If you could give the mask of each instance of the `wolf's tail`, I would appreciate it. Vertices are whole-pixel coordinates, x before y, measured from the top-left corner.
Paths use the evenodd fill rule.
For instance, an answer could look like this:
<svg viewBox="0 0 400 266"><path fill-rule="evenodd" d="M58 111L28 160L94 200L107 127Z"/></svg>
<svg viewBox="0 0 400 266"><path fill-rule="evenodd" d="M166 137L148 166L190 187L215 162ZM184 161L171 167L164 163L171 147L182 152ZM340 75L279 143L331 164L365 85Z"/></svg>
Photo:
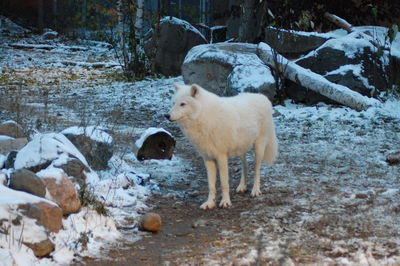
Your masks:
<svg viewBox="0 0 400 266"><path fill-rule="evenodd" d="M278 142L275 131L274 123L272 122L270 126L268 127L267 131L268 139L267 143L265 147L264 157L264 161L268 164L271 165L274 163L278 156Z"/></svg>

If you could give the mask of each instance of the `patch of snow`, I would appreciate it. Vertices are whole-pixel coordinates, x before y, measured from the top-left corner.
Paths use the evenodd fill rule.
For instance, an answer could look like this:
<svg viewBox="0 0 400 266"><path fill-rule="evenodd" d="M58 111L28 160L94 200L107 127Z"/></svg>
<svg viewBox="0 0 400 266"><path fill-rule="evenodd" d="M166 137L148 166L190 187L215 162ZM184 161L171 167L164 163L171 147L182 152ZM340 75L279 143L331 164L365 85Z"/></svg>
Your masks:
<svg viewBox="0 0 400 266"><path fill-rule="evenodd" d="M140 137L135 143L136 147L140 149L142 146L145 140L150 136L154 134L162 132L166 133L171 136L172 136L171 133L166 130L162 128L151 127L147 129L146 129Z"/></svg>
<svg viewBox="0 0 400 266"><path fill-rule="evenodd" d="M0 135L0 141L9 140L15 139L15 138L8 136L4 135Z"/></svg>
<svg viewBox="0 0 400 266"><path fill-rule="evenodd" d="M84 135L90 138L95 141L103 143L111 144L113 142L113 138L108 134L104 128L96 126L90 126L84 127L74 126L63 130L61 133L65 135Z"/></svg>
<svg viewBox="0 0 400 266"><path fill-rule="evenodd" d="M62 179L65 174L64 170L63 170L60 168L51 167L42 170L36 173L37 176L41 178L54 178L58 184Z"/></svg>

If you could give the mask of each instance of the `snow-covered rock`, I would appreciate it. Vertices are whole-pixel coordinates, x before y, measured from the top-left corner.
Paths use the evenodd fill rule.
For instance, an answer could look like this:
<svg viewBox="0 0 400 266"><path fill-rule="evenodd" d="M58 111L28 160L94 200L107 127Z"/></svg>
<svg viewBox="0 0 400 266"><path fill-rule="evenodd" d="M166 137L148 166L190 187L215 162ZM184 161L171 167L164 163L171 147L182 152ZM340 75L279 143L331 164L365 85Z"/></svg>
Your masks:
<svg viewBox="0 0 400 266"><path fill-rule="evenodd" d="M205 37L194 27L189 23L183 20L169 16L161 19L159 24L155 25L157 26L156 33L152 30L147 33L145 38L144 49L146 54L151 60L155 70L167 76L177 76L181 74L181 65L186 55L191 48L197 45L207 43Z"/></svg>
<svg viewBox="0 0 400 266"><path fill-rule="evenodd" d="M55 133L48 133L44 134L36 134L30 142L18 152L15 161L14 165L15 169L28 168L50 162L56 163L60 164L64 162L67 162L69 158L77 158L84 164L88 167L88 164L85 158L79 151L63 134Z"/></svg>
<svg viewBox="0 0 400 266"><path fill-rule="evenodd" d="M57 232L61 229L62 221L62 211L57 205L45 199L23 192L10 189L0 184L0 192L1 196L0 203L0 219L2 228L6 229L6 234L0 234L0 247L9 247L15 245L14 241L22 243L32 249L35 255L38 257L46 256L54 249L54 245L49 238L49 232Z"/></svg>
<svg viewBox="0 0 400 266"><path fill-rule="evenodd" d="M103 129L100 127L91 126L87 127L71 127L64 130L61 133L65 135L78 149L85 157L91 167L95 170L102 170L107 169L109 161L113 154L113 138Z"/></svg>
<svg viewBox="0 0 400 266"><path fill-rule="evenodd" d="M191 84L195 83L221 96L228 96L235 95L241 92L259 92L264 94L272 101L275 95L275 80L269 68L260 60L256 54L256 45L252 44L234 43L218 43L214 44L199 45L191 49L187 55L182 66L182 72L183 78L186 84Z"/></svg>
<svg viewBox="0 0 400 266"><path fill-rule="evenodd" d="M335 37L328 40L316 50L298 59L296 62L299 65L323 76L331 82L345 86L366 96L372 96L377 97L380 91L384 91L388 89L389 83L397 74L390 72L390 63L388 51L382 50L383 54L380 56L377 45L385 46L385 32L386 28L378 27L354 27L354 32L340 36L338 33L330 33ZM330 102L326 98L314 92L305 89L295 84L291 83L286 92L289 97L297 101L304 102L311 104L321 101L325 101Z"/></svg>
<svg viewBox="0 0 400 266"><path fill-rule="evenodd" d="M172 157L176 142L170 133L164 129L160 128L150 127L142 133L141 137L134 143L137 149L136 154L137 159L141 161L141 160L154 159L171 159Z"/></svg>
<svg viewBox="0 0 400 266"><path fill-rule="evenodd" d="M273 48L279 53L285 56L297 56L305 54L319 47L328 40L332 38L332 36L325 34L313 33L307 32L303 32L288 30L280 29L272 27L268 27L264 30L265 36L264 41Z"/></svg>

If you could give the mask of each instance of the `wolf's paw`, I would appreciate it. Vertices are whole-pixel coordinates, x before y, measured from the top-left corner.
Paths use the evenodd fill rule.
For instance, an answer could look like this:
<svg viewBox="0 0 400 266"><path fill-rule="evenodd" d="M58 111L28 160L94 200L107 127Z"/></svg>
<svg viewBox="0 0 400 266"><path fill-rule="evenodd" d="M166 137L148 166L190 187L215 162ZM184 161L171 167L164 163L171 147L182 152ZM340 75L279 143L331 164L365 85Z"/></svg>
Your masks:
<svg viewBox="0 0 400 266"><path fill-rule="evenodd" d="M239 194L243 194L245 193L247 189L246 185L240 185L236 188L236 192Z"/></svg>
<svg viewBox="0 0 400 266"><path fill-rule="evenodd" d="M232 204L230 200L231 199L222 199L219 205L220 208L227 208L231 206L232 206Z"/></svg>
<svg viewBox="0 0 400 266"><path fill-rule="evenodd" d="M260 189L259 188L257 189L253 188L251 193L251 197L258 197L262 195L260 194L262 194Z"/></svg>
<svg viewBox="0 0 400 266"><path fill-rule="evenodd" d="M209 210L215 208L215 201L207 201L203 203L200 207L201 209L205 210Z"/></svg>

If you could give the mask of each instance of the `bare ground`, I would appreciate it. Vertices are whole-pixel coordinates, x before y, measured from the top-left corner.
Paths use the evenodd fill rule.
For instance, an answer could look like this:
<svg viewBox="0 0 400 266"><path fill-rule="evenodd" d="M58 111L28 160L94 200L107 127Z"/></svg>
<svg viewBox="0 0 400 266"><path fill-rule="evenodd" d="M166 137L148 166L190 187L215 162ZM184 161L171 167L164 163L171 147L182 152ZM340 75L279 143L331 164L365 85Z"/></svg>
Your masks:
<svg viewBox="0 0 400 266"><path fill-rule="evenodd" d="M176 126L165 121L162 116L168 106L150 102L140 103L145 95L151 99L152 94L145 91L151 87L172 87L173 80L155 80L139 85L132 84L118 85L110 81L113 71L105 69L75 68L46 68L39 64L23 70L2 69L1 82L0 120L19 119L28 129L59 130L79 122L84 124L103 123L111 124L120 149L128 147L137 136L126 133L126 128L135 127L162 126L173 133L177 141L176 156L190 162L185 172L185 179L173 183L167 182L152 169L151 176L161 185L161 191L148 202L163 219L162 230L157 233L142 233L142 239L136 242L120 241L114 247L105 247L102 259L85 258L76 264L97 265L178 265L281 265L285 263L300 265L316 264L339 265L343 264L400 265L400 187L399 166L388 166L383 158L389 153L400 149L400 119L377 114L373 119L362 114L332 118L323 113L316 119L305 109L305 116L295 117L277 112L275 118L280 146L280 158L274 167L262 167L263 179L263 195L257 199L250 198L249 193L238 195L233 192L240 178L240 166L237 158L230 161L232 208L203 211L198 208L207 195L206 175L201 159ZM18 51L18 58L22 61L46 56L45 51ZM120 97L119 89L126 90L127 97ZM169 97L168 90L160 89L159 93ZM0 63L4 64L10 57L0 57ZM124 230L125 235L136 233L132 230ZM74 54L65 54L70 60L74 60ZM11 48L3 47L3 51L11 52ZM248 158L251 163L253 158L250 152Z"/></svg>

